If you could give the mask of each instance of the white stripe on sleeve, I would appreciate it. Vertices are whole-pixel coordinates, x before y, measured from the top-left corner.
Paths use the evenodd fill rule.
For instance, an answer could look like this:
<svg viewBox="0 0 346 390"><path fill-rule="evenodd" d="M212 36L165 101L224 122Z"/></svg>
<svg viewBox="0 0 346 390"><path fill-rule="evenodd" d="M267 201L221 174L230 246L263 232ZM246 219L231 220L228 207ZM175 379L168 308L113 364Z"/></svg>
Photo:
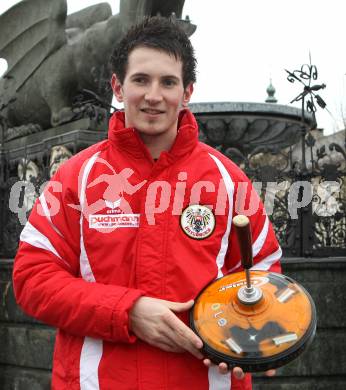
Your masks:
<svg viewBox="0 0 346 390"><path fill-rule="evenodd" d="M269 219L267 215L262 229L259 235L256 240L253 244L252 247L253 257L255 257L260 251L262 249L265 242L267 238L269 229ZM241 266L241 262L240 260L237 264L228 271L230 273Z"/></svg>
<svg viewBox="0 0 346 390"><path fill-rule="evenodd" d="M27 243L35 247L46 250L52 253L56 256L61 259L61 257L56 250L48 238L44 235L38 230L29 222L27 222L20 236L20 241L22 241Z"/></svg>
<svg viewBox="0 0 346 390"><path fill-rule="evenodd" d="M100 153L98 152L92 156L87 163L83 172L82 181L81 180L80 199L81 212L80 221L80 268L81 274L84 280L91 282L95 282L96 281L92 271L90 263L87 255L86 250L84 243L83 230L83 212L85 209L85 205L86 195L85 193L87 184L87 180L90 172L94 164Z"/></svg>
<svg viewBox="0 0 346 390"><path fill-rule="evenodd" d="M71 265L65 260L61 257L48 238L38 230L29 222L27 222L20 236L20 241L25 242L37 248L43 249L48 251L52 253L60 259L61 259L64 264L71 268Z"/></svg>
<svg viewBox="0 0 346 390"><path fill-rule="evenodd" d="M282 251L280 247L279 246L278 250L273 253L269 255L265 258L256 264L250 269L253 270L263 270L265 271L269 269L274 263L280 259L282 255Z"/></svg>
<svg viewBox="0 0 346 390"><path fill-rule="evenodd" d="M103 348L103 344L102 340L98 339L94 339L89 337L85 337L82 348L80 359L80 390L95 390L100 389L99 382L98 373L98 369L99 365L102 355Z"/></svg>
<svg viewBox="0 0 346 390"><path fill-rule="evenodd" d="M227 227L221 241L221 245L216 261L218 268L218 279L224 275L221 270L224 264L225 258L227 252L229 241L229 237L231 229L232 222L233 208L233 202L234 184L226 168L218 158L213 155L209 153L210 157L214 160L221 174L224 181L227 193L229 204L229 209L227 221Z"/></svg>
<svg viewBox="0 0 346 390"><path fill-rule="evenodd" d="M256 240L253 244L252 247L253 257L254 257L259 253L263 246L266 240L268 234L269 226L269 219L267 215L262 230Z"/></svg>
<svg viewBox="0 0 346 390"><path fill-rule="evenodd" d="M46 200L45 196L43 191L39 198L44 214L49 221L53 229L62 237L63 237L62 233L59 230L53 223L51 219L51 217Z"/></svg>

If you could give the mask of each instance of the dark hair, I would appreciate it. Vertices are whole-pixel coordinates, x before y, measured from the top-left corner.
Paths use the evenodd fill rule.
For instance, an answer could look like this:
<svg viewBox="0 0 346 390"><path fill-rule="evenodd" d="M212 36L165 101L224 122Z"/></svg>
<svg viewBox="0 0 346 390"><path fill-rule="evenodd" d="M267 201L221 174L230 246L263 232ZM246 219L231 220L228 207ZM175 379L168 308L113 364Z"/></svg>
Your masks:
<svg viewBox="0 0 346 390"><path fill-rule="evenodd" d="M189 84L196 81L196 59L194 55L194 50L188 37L181 27L179 27L175 21L161 16L147 17L139 23L131 27L126 34L115 47L110 59L111 71L116 74L121 83L124 81L128 63L128 58L130 54L135 48L142 47L146 47L156 49L172 55L177 59L181 60L182 64L183 82L184 88Z"/></svg>

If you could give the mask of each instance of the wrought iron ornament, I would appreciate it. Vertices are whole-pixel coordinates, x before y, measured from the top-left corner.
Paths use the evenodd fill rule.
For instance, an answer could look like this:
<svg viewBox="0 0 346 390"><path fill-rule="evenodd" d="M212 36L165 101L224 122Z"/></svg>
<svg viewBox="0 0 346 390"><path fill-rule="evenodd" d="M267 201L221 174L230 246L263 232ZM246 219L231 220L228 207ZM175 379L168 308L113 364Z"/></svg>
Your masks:
<svg viewBox="0 0 346 390"><path fill-rule="evenodd" d="M288 74L287 80L292 83L296 82L296 81L300 83L304 86L303 91L290 102L291 104L295 102L302 101L302 115L304 120L305 112L305 100L306 104L307 111L311 113L315 118L315 113L317 109L315 103L316 100L317 105L323 109L327 106L325 102L316 92L326 87L326 83L312 85L313 81L317 80L318 76L317 66L311 64L311 56L309 56L310 60L310 64L303 64L299 70L290 71L286 70Z"/></svg>

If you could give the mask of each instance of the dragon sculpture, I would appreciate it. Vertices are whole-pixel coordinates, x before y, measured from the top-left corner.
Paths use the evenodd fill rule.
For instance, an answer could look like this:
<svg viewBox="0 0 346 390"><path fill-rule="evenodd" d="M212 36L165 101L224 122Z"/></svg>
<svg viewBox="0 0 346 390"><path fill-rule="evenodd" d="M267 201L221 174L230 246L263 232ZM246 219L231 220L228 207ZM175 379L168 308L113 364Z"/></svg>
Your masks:
<svg viewBox="0 0 346 390"><path fill-rule="evenodd" d="M146 16L160 15L166 17L175 17L190 36L197 28L187 19L181 19L184 0L121 0L119 13L113 16L109 3L100 3L67 16L67 0L23 0L0 16L0 56L8 61L8 70L0 80L0 101L1 115L6 118L8 127L13 128L31 124L38 125L42 130L57 126L71 119L73 100L80 90L88 90L92 92L110 105L112 97L108 84L110 73L107 64L114 44L122 37L129 26Z"/></svg>

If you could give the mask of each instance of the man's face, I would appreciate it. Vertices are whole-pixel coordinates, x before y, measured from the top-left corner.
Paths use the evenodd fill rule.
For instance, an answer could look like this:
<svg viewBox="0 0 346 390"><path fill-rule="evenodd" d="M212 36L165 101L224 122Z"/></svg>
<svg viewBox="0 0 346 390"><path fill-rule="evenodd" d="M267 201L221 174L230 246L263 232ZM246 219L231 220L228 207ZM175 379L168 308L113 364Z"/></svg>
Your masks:
<svg viewBox="0 0 346 390"><path fill-rule="evenodd" d="M122 86L114 74L112 78L112 87L117 100L124 103L126 127L135 127L144 140L150 136L170 137L175 136L177 129L177 122L180 109L189 102L193 89L192 83L185 90L183 86L182 69L182 62L164 52L150 48L140 47L135 49L130 53L128 61L127 71Z"/></svg>

